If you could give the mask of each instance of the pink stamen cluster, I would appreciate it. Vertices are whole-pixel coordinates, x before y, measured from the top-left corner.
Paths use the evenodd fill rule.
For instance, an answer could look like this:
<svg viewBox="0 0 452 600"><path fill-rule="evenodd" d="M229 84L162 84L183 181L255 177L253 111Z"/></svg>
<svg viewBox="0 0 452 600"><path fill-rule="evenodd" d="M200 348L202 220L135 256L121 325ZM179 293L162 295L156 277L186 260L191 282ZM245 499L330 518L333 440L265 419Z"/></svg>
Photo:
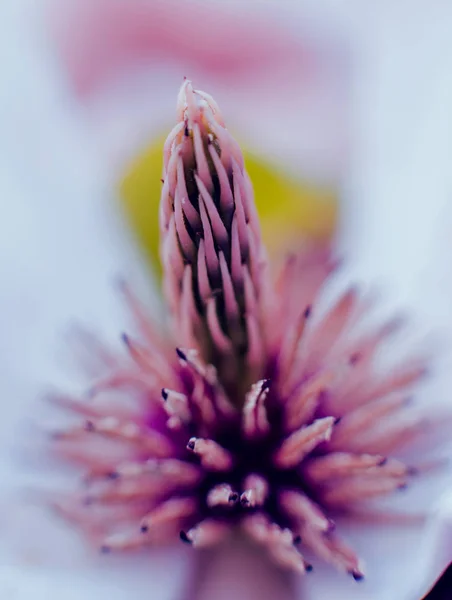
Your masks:
<svg viewBox="0 0 452 600"><path fill-rule="evenodd" d="M375 366L376 351L398 324L393 321L364 334L356 328L367 307L354 290L348 290L318 319L314 310L322 286L334 267L328 249L309 245L286 260L274 279L268 271L250 184L239 147L227 131L217 105L208 94L196 91L185 81L178 100L178 123L169 136L164 148L164 180L160 215L165 292L173 321L173 344L156 332L141 306L128 289L124 289L142 339L123 338L130 359L117 359L101 348L96 352L109 372L92 387L88 400L60 397L56 400L84 417L81 424L56 434L62 453L87 467L87 492L58 507L68 516L78 521L104 550L137 548L179 538L197 548L218 544L238 529L263 546L278 564L304 574L312 568L304 556L305 549L359 580L363 575L359 559L335 532L335 515L359 512L367 501L405 487L416 470L390 455L416 437L423 425L406 410L407 390L423 375L423 366L413 362L378 375Z"/></svg>

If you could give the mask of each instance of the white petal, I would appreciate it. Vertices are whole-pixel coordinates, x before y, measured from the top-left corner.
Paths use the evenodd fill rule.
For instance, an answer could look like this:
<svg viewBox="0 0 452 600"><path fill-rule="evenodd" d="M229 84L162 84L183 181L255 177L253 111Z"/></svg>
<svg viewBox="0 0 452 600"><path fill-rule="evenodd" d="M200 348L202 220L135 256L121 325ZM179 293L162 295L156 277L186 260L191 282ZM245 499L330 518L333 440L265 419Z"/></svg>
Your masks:
<svg viewBox="0 0 452 600"><path fill-rule="evenodd" d="M76 318L103 331L115 340L127 323L113 284L114 277L125 272L139 287L145 278L139 257L115 211L115 202L102 160L80 114L70 102L64 82L48 57L45 41L33 27L33 10L27 20L17 4L6 27L7 18L0 19L1 41L22 49L6 73L4 102L0 119L3 134L0 146L0 192L2 211L0 230L1 329L0 350L2 361L2 417L0 421L0 477L2 484L0 515L0 562L4 566L0 576L0 589L10 586L17 598L42 597L82 598L123 597L127 590L136 591L137 597L154 596L164 598L176 598L188 576L187 550L179 547L169 554L164 551L131 559L96 555L70 528L36 505L29 488L69 485L69 479L59 478L45 463L44 453L34 465L29 456L40 453L39 437L29 421L46 426L40 397L51 384L73 385L78 390L83 383L72 377L61 359L64 332L70 319ZM8 79L10 73L15 75L9 86Z"/></svg>
<svg viewBox="0 0 452 600"><path fill-rule="evenodd" d="M348 192L345 196L342 240L359 275L368 282L389 284L394 300L413 309L435 326L451 323L451 291L447 250L452 219L450 196L451 177L450 167L452 119L449 109L452 97L452 43L449 33L452 16L450 7L444 4L428 16L423 10L412 9L408 24L402 4L394 10L382 4L373 15L371 27L357 27L354 37L355 48L360 55L359 83L355 90L353 113L356 145L348 174ZM418 93L421 80L423 93Z"/></svg>
<svg viewBox="0 0 452 600"><path fill-rule="evenodd" d="M143 566L141 573L126 571L122 569L99 569L88 572L69 569L58 570L52 567L20 566L0 566L0 597L18 600L46 600L50 599L77 600L97 600L101 598L107 598L111 600L121 600L125 598L137 598L156 597L163 600L171 600L184 597L184 591L180 585L180 574L177 568L177 563L173 563L176 570L158 559L156 565L162 573L157 581L150 577L150 573Z"/></svg>
<svg viewBox="0 0 452 600"><path fill-rule="evenodd" d="M433 582L437 580L451 562L452 558L452 489L441 497L436 505L432 515L428 530L422 544L422 557L419 561L420 568L413 573L413 580L408 593L400 596L401 600L415 600L430 591Z"/></svg>
<svg viewBox="0 0 452 600"><path fill-rule="evenodd" d="M429 591L434 583L452 560L451 530L452 526L452 494L450 491L441 501L437 510L426 527L374 527L357 525L347 529L339 528L338 530L364 560L366 577L362 582L356 582L349 576L335 572L323 565L318 566L314 560L314 573L300 581L299 592L300 598L308 600L329 597L334 589L334 600L418 600Z"/></svg>
<svg viewBox="0 0 452 600"><path fill-rule="evenodd" d="M43 66L27 31L21 38L10 40L10 47L20 47L27 65L12 63L15 86L7 99L14 110L3 114L1 164L6 171L0 196L5 203L0 240L0 277L2 282L1 353L6 376L2 390L5 397L1 425L3 460L6 454L3 443L10 442L18 430L10 425L26 413L35 414L35 404L25 405L42 385L60 372L53 353L58 331L68 314L100 322L112 335L123 318L115 305L108 281L131 254L117 224L111 222L107 205L99 203L105 187L105 165L97 156L95 139L83 130L83 122L68 109L68 100L50 65ZM394 50L406 48L405 63L398 63L384 84L387 103L382 112L395 118L394 127L384 118L374 121L375 131L387 132L378 141L380 154L368 156L363 174L369 176L365 218L371 229L363 229L364 250L360 268L373 278L376 273L390 277L392 284L404 287L400 297L412 303L436 325L450 319L450 288L439 288L438 279L447 275L444 261L450 212L438 231L434 211L426 209L425 196L444 202L448 183L444 176L451 138L447 127L442 127L445 107L450 105L449 69L442 52L433 59L443 63L443 70L414 70L411 88L404 90L407 103L418 95L420 76L425 90L433 83L434 99L427 110L417 108L413 122L407 122L392 155L385 155L392 146L388 132L398 131L400 113L391 102L401 97L397 91L397 75L413 65L427 64L420 45L418 60L413 53L420 39L412 29L416 43L403 43L399 37L406 24L404 20L401 27L392 24L392 45L388 43L388 28L381 22L381 48L386 48L383 63L394 64ZM360 585L321 566L302 582L306 597L367 600L417 600L451 558L447 537L450 512L443 506L430 529L396 534L393 530L347 532L368 562L368 580ZM46 595L75 599L82 574L90 587L83 597L114 596L134 579L127 568L101 568L97 557L87 572L82 564L87 555L76 540L59 545L51 532L59 527L28 509L7 502L1 507L2 525L14 534L12 514L19 518L21 532L29 539L32 561L36 551L35 542L44 542L46 552L65 547L67 578L50 570L54 557L44 556L47 567L18 567L0 572L0 580L26 586L22 597L29 597L29 590L47 590ZM163 589L153 589L156 574L165 577L165 570L158 561L155 574L150 562L131 567L142 592L165 598ZM16 485L18 473L9 465L2 469L2 490ZM410 135L422 114L425 127L410 147ZM431 563L420 564L425 558L423 544L429 539ZM406 227L406 215L413 218L413 205L422 218ZM378 105L380 87L367 87ZM435 26L430 33L440 48L441 38ZM381 159L387 175L373 173ZM425 45L425 22L419 12L422 36ZM436 149L442 148L439 178ZM440 230L444 247L433 244ZM405 158L404 170L400 173L397 157ZM3 39L15 28L2 27ZM143 94L143 110L149 111L148 99ZM60 535L72 537L68 530L61 525ZM113 138L118 142L123 132L119 127ZM365 120L374 117L371 105ZM378 63L370 77L378 77ZM80 567L70 566L76 556ZM120 123L112 115L108 123ZM419 574L419 589L413 576ZM413 592L407 592L407 585L413 584ZM72 543L78 550L68 552Z"/></svg>

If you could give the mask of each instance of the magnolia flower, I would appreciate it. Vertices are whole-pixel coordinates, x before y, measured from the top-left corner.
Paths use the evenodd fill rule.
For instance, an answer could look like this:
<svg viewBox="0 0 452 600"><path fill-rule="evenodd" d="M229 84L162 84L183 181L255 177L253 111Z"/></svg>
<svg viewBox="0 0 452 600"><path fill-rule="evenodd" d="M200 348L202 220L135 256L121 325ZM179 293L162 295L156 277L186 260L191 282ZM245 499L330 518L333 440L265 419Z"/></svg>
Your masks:
<svg viewBox="0 0 452 600"><path fill-rule="evenodd" d="M411 389L425 373L425 364L414 359L384 370L377 369L377 353L399 324L397 319L367 330L361 324L369 309L369 299L361 299L353 287L322 308L321 292L336 264L327 248L306 245L272 271L262 246L252 193L239 148L229 133L214 99L185 82L178 97L177 122L164 147L164 171L160 218L164 290L172 320L171 336L161 333L127 286L122 288L138 326L139 337L121 336L128 356L118 357L93 340L89 344L104 372L83 399L61 394L52 399L82 417L80 422L55 434L56 447L64 456L86 467L85 488L72 497L55 501L55 508L77 523L103 552L130 550L182 541L194 550L218 548L239 534L252 541L279 569L301 576L326 564L359 582L366 573L358 552L346 537L361 520L410 521L410 515L376 508L368 501L403 490L433 465L425 460L404 461L396 451L420 438L429 423L414 412L409 403Z"/></svg>
<svg viewBox="0 0 452 600"><path fill-rule="evenodd" d="M0 175L3 203L0 241L2 386L0 532L0 597L19 599L58 598L69 600L157 598L174 600L189 583L195 559L208 557L201 597L287 598L290 591L268 562L242 543L202 553L183 543L137 555L100 555L88 549L77 532L34 503L35 497L22 495L23 482L55 487L55 470L42 469L43 456L36 448L36 431L26 426L31 415L45 423L37 394L52 381L79 392L83 382L66 374L62 366L61 330L72 316L85 321L107 336L109 349L119 344L118 331L128 330L127 319L111 289L111 276L125 271L148 304L148 311L156 315L156 299L147 300L145 291L150 285L120 221L114 218L108 158L128 141L126 124L141 114L139 143L147 144L154 130L145 123L174 118L169 97L183 74L193 70L175 65L170 76L155 81L147 71L134 88L141 106L131 105L130 78L124 88L125 106L111 108L108 95L103 94L92 117L68 97L67 77L49 50L48 37L42 34L38 1L0 3L2 42L18 52L4 52L1 122ZM347 271L352 271L351 281L370 281L385 285L385 298L419 318L415 327L438 328L442 336L451 325L450 234L451 227L450 182L451 128L450 5L443 3L432 11L412 8L408 24L405 4L387 4L351 3L338 9L336 3L277 2L277 17L283 12L297 34L327 20L327 37L339 27L355 57L354 84L346 105L351 106L352 162L345 174L338 241L348 241ZM357 521L337 522L337 528L367 564L365 581L358 583L318 561L310 576L295 578L302 588L297 597L309 600L420 600L451 560L451 495L441 497L431 475L416 477L406 491L393 494L387 500L405 511L420 503L427 507L431 522L417 526L369 526ZM299 146L315 147L324 159L325 147L319 143L319 119L301 119L307 88L285 89L274 83L280 69L269 71L266 86L257 86L254 77L246 77L254 97L202 76L206 89L215 89L230 126L245 137L252 122L260 146L296 170L307 166ZM438 414L438 402L449 400L451 366L435 361L432 376L427 378L416 394L432 414ZM30 465L18 450L28 442L37 460ZM316 9L315 22L295 12L308 6ZM57 479L73 483L74 472L66 466ZM93 125L103 127L106 137L100 145ZM115 181L125 165L115 161ZM443 484L450 485L450 472L441 472ZM333 123L344 123L341 114L332 118ZM313 103L320 108L325 104L316 97ZM58 416L51 406L49 419ZM334 69L342 82L344 72ZM327 96L338 106L335 94Z"/></svg>

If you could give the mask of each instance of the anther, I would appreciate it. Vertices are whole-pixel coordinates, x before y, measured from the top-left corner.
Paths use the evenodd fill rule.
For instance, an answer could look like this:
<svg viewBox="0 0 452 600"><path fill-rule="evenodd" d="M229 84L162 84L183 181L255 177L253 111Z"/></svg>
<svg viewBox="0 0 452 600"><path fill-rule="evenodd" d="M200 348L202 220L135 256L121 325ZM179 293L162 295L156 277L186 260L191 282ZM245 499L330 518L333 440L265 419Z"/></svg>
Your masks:
<svg viewBox="0 0 452 600"><path fill-rule="evenodd" d="M233 458L229 451L213 440L193 437L191 437L187 445L187 449L198 455L204 468L215 471L222 471L229 470L233 465Z"/></svg>
<svg viewBox="0 0 452 600"><path fill-rule="evenodd" d="M271 380L269 379L264 379L262 382L261 386L261 390L262 392L266 391L270 388Z"/></svg>
<svg viewBox="0 0 452 600"><path fill-rule="evenodd" d="M219 484L213 487L212 488L207 495L206 502L209 507L224 506L233 505L239 500L239 495L236 491L232 489L230 485L225 483L226 484Z"/></svg>
<svg viewBox="0 0 452 600"><path fill-rule="evenodd" d="M192 544L192 542L188 537L185 531L181 530L179 534L179 536L182 542L183 542L190 545Z"/></svg>
<svg viewBox="0 0 452 600"><path fill-rule="evenodd" d="M181 360L186 361L187 359L186 355L180 348L176 348L176 351L177 355Z"/></svg>

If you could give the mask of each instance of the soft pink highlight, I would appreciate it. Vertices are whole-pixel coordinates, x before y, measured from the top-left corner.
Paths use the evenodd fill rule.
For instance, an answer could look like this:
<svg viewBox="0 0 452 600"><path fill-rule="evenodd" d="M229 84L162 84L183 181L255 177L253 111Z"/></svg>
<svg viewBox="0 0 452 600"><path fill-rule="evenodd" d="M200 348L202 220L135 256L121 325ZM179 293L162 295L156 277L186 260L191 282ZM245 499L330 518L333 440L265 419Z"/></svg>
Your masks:
<svg viewBox="0 0 452 600"><path fill-rule="evenodd" d="M50 3L50 20L52 31L71 79L79 95L86 95L94 92L132 65L155 61L182 61L187 66L220 76L223 80L245 76L265 68L275 68L279 64L291 64L302 70L301 77L308 73L314 61L313 51L301 44L269 19L250 10L235 11L226 6L210 6L205 2L191 2L187 4L178 0L154 1L130 0L126 2L106 0L79 0L66 2L64 6L58 1Z"/></svg>

